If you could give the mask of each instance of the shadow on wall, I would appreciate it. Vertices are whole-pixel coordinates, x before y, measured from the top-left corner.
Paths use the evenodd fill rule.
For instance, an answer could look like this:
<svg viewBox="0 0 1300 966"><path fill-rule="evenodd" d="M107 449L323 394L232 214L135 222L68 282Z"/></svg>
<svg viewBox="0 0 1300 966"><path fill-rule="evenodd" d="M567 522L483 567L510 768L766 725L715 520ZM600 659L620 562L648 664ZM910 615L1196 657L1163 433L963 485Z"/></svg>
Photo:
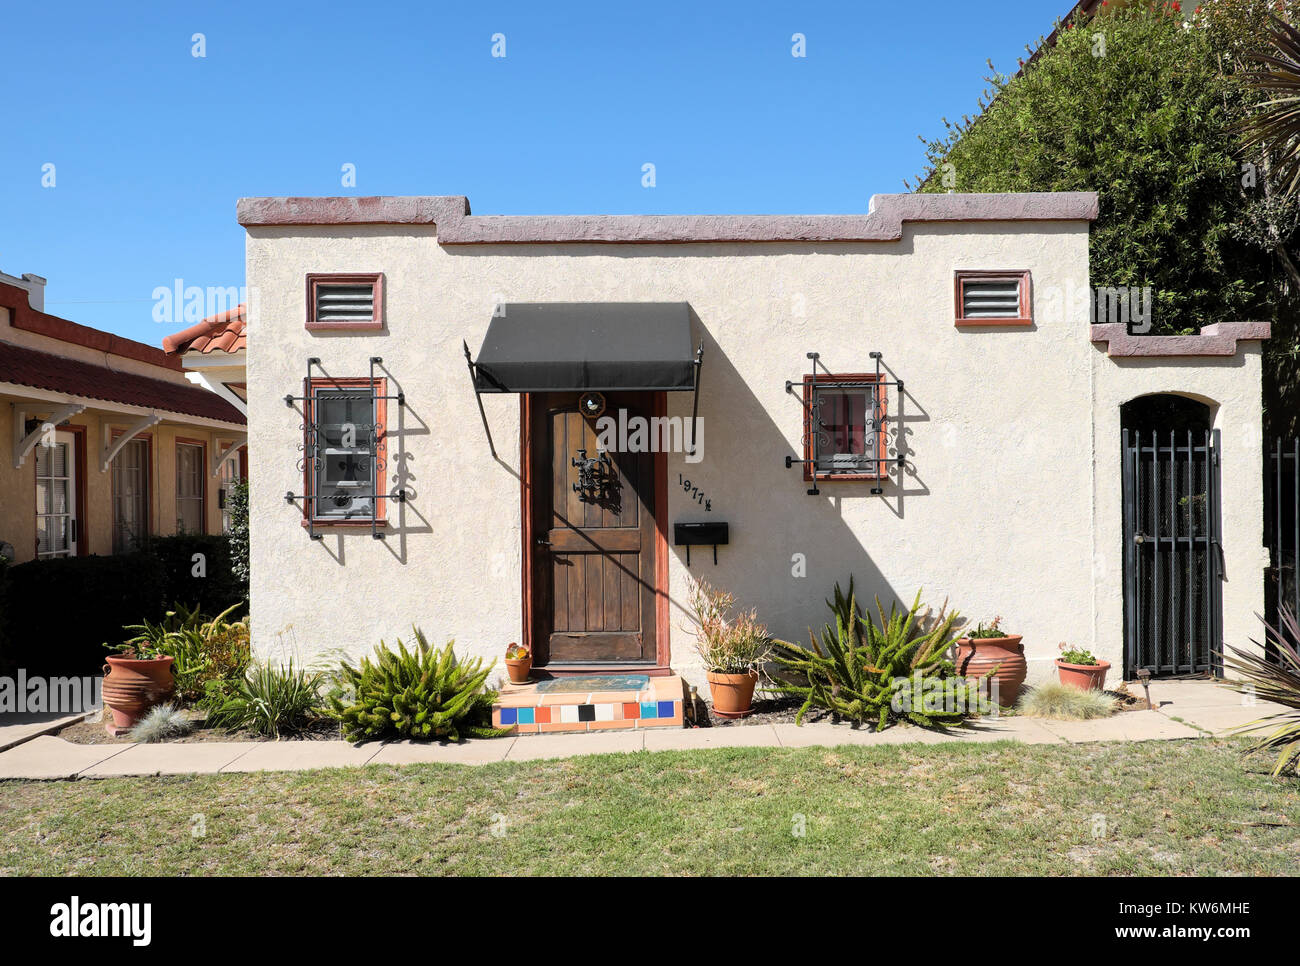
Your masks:
<svg viewBox="0 0 1300 966"><path fill-rule="evenodd" d="M730 544L719 551L716 567L708 548L697 548L687 568L685 547L672 547L680 568L733 594L741 608L754 607L775 638L801 639L828 619L825 603L837 581L844 587L852 574L860 603L873 609L877 595L886 610L896 601L908 607L919 587L893 587L869 551L863 501L875 501L901 521L910 500L931 493L916 469L912 444L916 424L930 420L925 408L906 389L901 398L890 386L887 456L905 458L904 466L889 465L882 495L872 495L870 482L819 482L820 496L810 496L799 463L786 469L785 458L801 459L804 453L795 451L773 417L781 417L787 428L802 426L803 406L798 386L813 362L802 355L790 358L785 377L795 383L795 394L785 394L783 384L771 388L762 402L699 318L694 316L696 334L705 344L699 416L704 424L704 458L699 464L669 461L669 538L675 522L730 522ZM808 350L822 351L820 362L831 372L861 372L875 369L866 351L809 346ZM671 597L673 627L685 632L674 639L674 661L681 660L694 637L685 600ZM687 479L711 494L712 512L674 498ZM670 414L689 418L691 402L688 393L670 394ZM887 380L906 379L884 364Z"/></svg>

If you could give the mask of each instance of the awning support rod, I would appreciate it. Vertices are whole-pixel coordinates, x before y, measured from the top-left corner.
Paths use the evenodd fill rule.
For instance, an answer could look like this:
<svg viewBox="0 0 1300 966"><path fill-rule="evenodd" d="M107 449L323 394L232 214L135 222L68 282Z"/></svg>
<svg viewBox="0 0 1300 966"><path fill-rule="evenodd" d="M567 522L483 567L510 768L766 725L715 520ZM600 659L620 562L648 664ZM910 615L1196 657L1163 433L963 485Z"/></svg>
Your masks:
<svg viewBox="0 0 1300 966"><path fill-rule="evenodd" d="M477 381L475 377L475 366L466 341L462 340L463 348L471 380L484 429L488 440L491 453L494 459L497 458L494 443L481 398L481 394L477 386Z"/></svg>
<svg viewBox="0 0 1300 966"><path fill-rule="evenodd" d="M698 416L699 390L702 367L703 341L701 341L697 350L693 364L694 370L694 382L693 403L688 454L692 456L696 455L697 420Z"/></svg>

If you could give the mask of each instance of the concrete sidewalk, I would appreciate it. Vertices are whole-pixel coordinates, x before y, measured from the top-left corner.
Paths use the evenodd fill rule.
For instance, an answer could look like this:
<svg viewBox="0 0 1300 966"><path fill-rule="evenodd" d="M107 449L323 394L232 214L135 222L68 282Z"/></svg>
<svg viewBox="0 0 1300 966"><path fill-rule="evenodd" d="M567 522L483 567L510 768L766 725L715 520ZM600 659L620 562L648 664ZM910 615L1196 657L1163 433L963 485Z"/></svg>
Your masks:
<svg viewBox="0 0 1300 966"><path fill-rule="evenodd" d="M282 771L384 764L442 763L474 765L494 762L551 759L594 754L734 747L818 747L991 742L1008 740L1040 744L1189 739L1222 734L1284 708L1274 705L1245 706L1234 692L1205 680L1153 683L1152 698L1158 709L1122 713L1095 721L1052 721L1017 716L975 720L970 727L944 734L901 725L879 733L831 724L760 724L721 728L531 735L448 744L395 741L354 746L344 741L218 742L83 745L45 734L0 753L0 779L54 779Z"/></svg>

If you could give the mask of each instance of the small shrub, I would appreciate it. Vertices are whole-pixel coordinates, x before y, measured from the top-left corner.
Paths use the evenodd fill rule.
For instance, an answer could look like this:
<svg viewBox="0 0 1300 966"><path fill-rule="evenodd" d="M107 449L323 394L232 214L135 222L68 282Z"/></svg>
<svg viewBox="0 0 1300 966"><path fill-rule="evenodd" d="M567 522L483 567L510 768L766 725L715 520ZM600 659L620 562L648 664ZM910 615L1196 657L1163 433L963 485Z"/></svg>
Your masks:
<svg viewBox="0 0 1300 966"><path fill-rule="evenodd" d="M708 670L719 674L743 674L760 669L772 650L773 643L764 624L758 623L754 609L742 613L733 619L730 615L736 601L731 594L718 590L702 580L693 582L689 598L697 639L696 647Z"/></svg>
<svg viewBox="0 0 1300 966"><path fill-rule="evenodd" d="M296 667L291 659L285 666L267 664L259 665L250 670L210 712L206 722L209 727L233 730L243 728L264 736L278 738L281 734L301 731L323 716L325 710L321 694L323 674Z"/></svg>
<svg viewBox="0 0 1300 966"><path fill-rule="evenodd" d="M129 736L133 741L150 743L171 740L189 733L194 727L193 721L176 706L172 704L162 704L154 707L130 729Z"/></svg>
<svg viewBox="0 0 1300 966"><path fill-rule="evenodd" d="M1283 607L1279 618L1280 630L1265 623L1267 637L1274 647L1274 656L1270 657L1257 641L1251 640L1258 650L1248 651L1229 646L1231 654L1224 656L1225 670L1241 675L1241 680L1223 679L1223 684L1245 694L1292 709L1267 716L1242 728L1241 732L1259 731L1272 726L1273 732L1260 738L1247 749L1247 753L1266 751L1278 753L1272 773L1278 776L1288 771L1295 772L1300 761L1300 622L1289 608Z"/></svg>
<svg viewBox="0 0 1300 966"><path fill-rule="evenodd" d="M1020 711L1028 716L1061 720L1087 720L1109 716L1115 712L1117 707L1116 699L1100 691L1082 690L1050 680L1032 689L1021 699Z"/></svg>
<svg viewBox="0 0 1300 966"><path fill-rule="evenodd" d="M429 644L421 631L416 627L414 646L409 651L399 638L395 652L381 641L372 658L364 657L355 669L344 660L340 670L343 692L329 695L329 713L340 722L347 739L356 742L378 737L444 738L457 742L464 737L493 737L508 733L508 729L491 728L491 708L497 692L483 688L496 661L484 668L481 659L461 662L455 655L451 641L441 651Z"/></svg>
<svg viewBox="0 0 1300 966"><path fill-rule="evenodd" d="M926 727L957 724L967 715L983 708L978 682L960 678L947 654L957 638L953 628L960 618L956 611L945 616L946 606L931 619L929 609L921 610L920 591L908 613L900 613L895 605L886 617L878 598L879 623L859 610L850 578L847 595L835 586L835 601L826 601L835 616L835 626L825 625L820 643L811 635L811 648L777 640L774 659L785 673L774 682L774 691L804 699L796 723L815 705L856 723L867 722L880 731L893 721L908 720ZM923 699L919 707L913 699L918 693Z"/></svg>
<svg viewBox="0 0 1300 966"><path fill-rule="evenodd" d="M230 520L229 547L232 575L245 587L245 597L250 578L249 549L249 480L239 479L234 482L227 492L227 510Z"/></svg>
<svg viewBox="0 0 1300 966"><path fill-rule="evenodd" d="M982 622L973 629L966 632L963 636L972 640L993 639L1005 638L1011 636L1001 629L1002 617L997 616L987 623Z"/></svg>

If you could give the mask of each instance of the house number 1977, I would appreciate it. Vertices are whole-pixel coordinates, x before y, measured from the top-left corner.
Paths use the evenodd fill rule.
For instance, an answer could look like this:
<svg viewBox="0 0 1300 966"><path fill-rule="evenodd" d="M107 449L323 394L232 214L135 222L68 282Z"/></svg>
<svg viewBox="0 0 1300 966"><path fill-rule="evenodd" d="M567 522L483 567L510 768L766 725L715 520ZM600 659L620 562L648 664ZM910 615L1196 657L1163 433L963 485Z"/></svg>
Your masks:
<svg viewBox="0 0 1300 966"><path fill-rule="evenodd" d="M690 480L685 478L679 472L679 484L688 495L688 497L704 507L705 510L711 512L711 499L707 498L704 492L700 490L697 485L693 486Z"/></svg>

